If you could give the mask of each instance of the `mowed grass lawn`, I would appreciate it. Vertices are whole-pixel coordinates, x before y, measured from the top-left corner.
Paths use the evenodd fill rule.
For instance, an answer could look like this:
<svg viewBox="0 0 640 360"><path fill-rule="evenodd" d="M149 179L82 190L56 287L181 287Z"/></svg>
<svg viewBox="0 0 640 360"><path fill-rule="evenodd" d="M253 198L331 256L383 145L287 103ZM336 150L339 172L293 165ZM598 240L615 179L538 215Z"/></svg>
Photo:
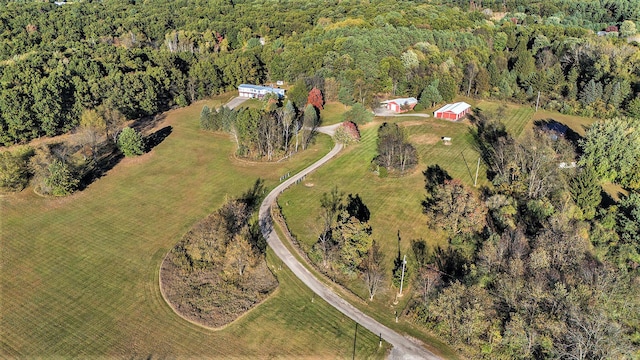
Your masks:
<svg viewBox="0 0 640 360"><path fill-rule="evenodd" d="M308 251L317 239L319 229L320 199L323 193L330 192L334 186L346 194L359 194L371 212L370 222L374 238L381 246L386 255L389 277L392 266L392 262L398 251L398 231L401 237L400 245L402 253L412 260L411 240L424 239L431 247L446 246L447 241L442 233L427 227L421 204L425 196L423 171L430 165L438 164L454 178L458 178L468 185L473 186L479 157L468 120L453 122L433 118L411 117L390 117L386 118L376 118L374 122L361 127L361 142L347 148L337 158L307 177L304 184L295 186L280 196L279 202L292 233L297 236L302 246ZM417 149L420 161L414 172L402 177L380 178L369 170L369 165L376 154L377 129L385 121L395 122L406 129L409 140ZM520 134L531 120L532 109L511 105L504 111L505 121L509 130ZM385 316L397 290L389 290L379 295L372 305L380 312L379 316ZM356 281L348 286L361 297L366 297L366 289L361 281ZM478 186L488 185L485 166L481 163L478 174ZM452 138L452 145L446 145L440 140L443 136ZM484 106L497 108L498 104L485 102Z"/></svg>
<svg viewBox="0 0 640 360"><path fill-rule="evenodd" d="M280 270L278 260L269 255L269 262L280 282L279 288L269 299L242 318L221 331L205 330L182 319L171 310L161 297L158 282L158 271L164 256L193 224L220 206L226 198L240 195L259 177L266 179L269 187L275 185L282 174L297 171L326 153L333 143L326 137L320 137L312 148L289 161L273 164L259 164L233 159L234 145L226 135L203 132L198 129L198 120L202 105L217 106L215 102L203 102L189 107L168 112L164 125L173 126L172 134L149 153L136 159L125 159L106 175L81 192L67 198L40 198L28 189L19 194L1 198L0 235L0 358L69 357L169 358L173 357L254 358L351 357L355 323L318 299L311 303L312 293L284 267ZM378 337L360 327L357 340L357 358L381 358L387 352L387 344L378 349Z"/></svg>
<svg viewBox="0 0 640 360"><path fill-rule="evenodd" d="M323 126L335 124L343 121L342 118L343 114L351 107L346 106L341 103L337 102L329 102L324 104L323 109L320 113L322 123L321 125Z"/></svg>
<svg viewBox="0 0 640 360"><path fill-rule="evenodd" d="M454 178L458 178L468 185L473 186L479 157L468 120L453 122L439 119L416 117L390 117L375 119L372 123L361 126L361 142L350 146L335 159L307 177L304 184L296 186L282 194L279 201L290 228L306 248L310 248L316 239L321 195L336 186L346 194L359 194L371 212L371 220L374 236L389 256L397 254L397 234L400 229L402 249L408 250L411 239L423 238L433 246L445 243L441 235L428 229L422 210L421 203L425 196L423 171L429 166L436 164L442 167ZM420 161L413 173L400 177L380 178L369 170L369 166L376 153L377 129L385 121L397 123L406 130L409 140L417 149ZM532 111L528 108L509 106L505 112L505 122L510 131L522 132L526 125L531 119ZM485 165L481 163L478 173L478 186L487 184ZM442 136L452 138L452 145L445 145L441 140Z"/></svg>

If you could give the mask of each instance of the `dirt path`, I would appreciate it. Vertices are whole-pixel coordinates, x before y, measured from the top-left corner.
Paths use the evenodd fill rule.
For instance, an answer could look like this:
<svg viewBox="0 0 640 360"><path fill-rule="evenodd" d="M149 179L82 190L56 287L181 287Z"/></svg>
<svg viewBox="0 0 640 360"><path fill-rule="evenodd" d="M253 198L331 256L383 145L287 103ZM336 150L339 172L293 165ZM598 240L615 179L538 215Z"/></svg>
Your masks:
<svg viewBox="0 0 640 360"><path fill-rule="evenodd" d="M320 281L293 256L273 229L270 207L274 205L279 194L303 177L320 167L340 152L343 148L342 144L336 143L333 149L325 156L297 174L292 176L270 192L262 203L259 212L259 218L261 230L269 245L277 256L291 269L293 273L313 291L335 308L375 334L380 334L384 340L390 343L393 347L390 357L394 359L421 359L434 360L439 358L419 344L383 325L359 310L335 293ZM318 131L327 134L332 135L340 124L319 128Z"/></svg>

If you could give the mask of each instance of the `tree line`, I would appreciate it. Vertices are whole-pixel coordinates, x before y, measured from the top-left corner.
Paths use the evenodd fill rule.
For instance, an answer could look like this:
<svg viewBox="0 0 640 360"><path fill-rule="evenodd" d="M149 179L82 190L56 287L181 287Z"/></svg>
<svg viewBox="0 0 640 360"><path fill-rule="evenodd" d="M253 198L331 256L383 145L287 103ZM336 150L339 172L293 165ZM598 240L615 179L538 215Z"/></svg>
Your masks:
<svg viewBox="0 0 640 360"><path fill-rule="evenodd" d="M129 119L153 115L174 106L183 106L204 97L234 88L241 83L263 83L282 79L293 83L302 78L312 81L328 100L375 108L380 94L420 97L420 108L451 100L458 94L540 104L543 108L574 114L611 117L617 115L640 117L638 47L613 37L597 37L581 22L566 19L578 17L596 23L602 20L621 25L625 36L635 34L634 1L603 1L601 11L585 2L552 2L558 13L548 14L539 3L503 3L511 13L496 21L484 8L495 6L491 2L461 7L389 0L377 1L376 11L348 2L337 2L330 7L290 0L269 7L257 6L254 1L201 3L183 0L157 3L108 1L63 4L3 2L0 12L0 106L0 140L4 145L67 132L78 126L82 111L104 107L117 110Z"/></svg>

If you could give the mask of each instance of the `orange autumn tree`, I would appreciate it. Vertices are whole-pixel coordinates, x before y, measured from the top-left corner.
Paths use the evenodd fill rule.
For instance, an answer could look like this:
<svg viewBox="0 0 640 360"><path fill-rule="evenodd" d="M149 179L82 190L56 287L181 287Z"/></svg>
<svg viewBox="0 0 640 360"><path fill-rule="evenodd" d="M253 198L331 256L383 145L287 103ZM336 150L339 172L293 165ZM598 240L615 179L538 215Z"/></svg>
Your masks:
<svg viewBox="0 0 640 360"><path fill-rule="evenodd" d="M321 110L323 109L324 99L321 91L315 87L309 92L309 93L307 102L315 107L316 109Z"/></svg>

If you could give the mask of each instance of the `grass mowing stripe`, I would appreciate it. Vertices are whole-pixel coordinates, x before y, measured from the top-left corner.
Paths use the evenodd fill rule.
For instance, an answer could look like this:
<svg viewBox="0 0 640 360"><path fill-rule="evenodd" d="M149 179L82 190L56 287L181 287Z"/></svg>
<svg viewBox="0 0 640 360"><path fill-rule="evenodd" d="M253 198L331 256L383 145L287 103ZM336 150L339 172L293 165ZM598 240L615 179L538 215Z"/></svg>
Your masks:
<svg viewBox="0 0 640 360"><path fill-rule="evenodd" d="M215 332L204 330L177 317L163 301L159 293L157 272L164 255L194 223L214 210L229 196L238 196L259 177L266 179L267 186L272 187L282 174L302 168L331 149L331 140L320 135L311 149L277 164L250 163L232 158L234 145L226 135L198 131L199 112L205 102L169 112L166 121L173 127L171 135L150 153L135 159L125 159L106 175L82 192L62 199L36 197L29 190L2 199L2 218L0 252L0 357L215 357L219 358L240 357L260 358L277 357L347 357L351 355L352 323L325 304L316 302L311 312L308 296L285 271L277 273L280 283L278 292L244 318L222 331ZM377 358L385 357L377 348L377 340L371 340L358 345L359 356Z"/></svg>

